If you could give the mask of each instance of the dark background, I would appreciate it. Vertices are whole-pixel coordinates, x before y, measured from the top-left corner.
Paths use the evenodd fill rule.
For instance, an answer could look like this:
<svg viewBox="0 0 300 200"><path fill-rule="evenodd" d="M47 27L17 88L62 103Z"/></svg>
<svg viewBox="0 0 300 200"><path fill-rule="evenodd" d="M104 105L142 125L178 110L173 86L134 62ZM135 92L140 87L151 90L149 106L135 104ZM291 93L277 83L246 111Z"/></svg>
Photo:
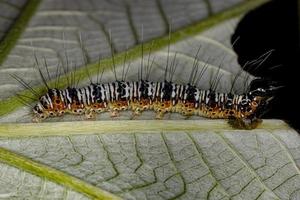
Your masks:
<svg viewBox="0 0 300 200"><path fill-rule="evenodd" d="M272 49L274 50L267 60L259 66L251 66L245 67L245 70L256 76L262 77L265 80L263 84L270 84L271 80L275 84L285 86L276 92L276 97L273 101L268 112L262 118L272 118L283 119L299 132L300 128L300 96L300 83L299 60L300 56L299 51L299 37L298 8L296 0L273 0L250 12L245 16L238 25L232 38L232 42L239 38L234 45L234 49L238 55L238 61L242 67L247 61L255 59Z"/></svg>

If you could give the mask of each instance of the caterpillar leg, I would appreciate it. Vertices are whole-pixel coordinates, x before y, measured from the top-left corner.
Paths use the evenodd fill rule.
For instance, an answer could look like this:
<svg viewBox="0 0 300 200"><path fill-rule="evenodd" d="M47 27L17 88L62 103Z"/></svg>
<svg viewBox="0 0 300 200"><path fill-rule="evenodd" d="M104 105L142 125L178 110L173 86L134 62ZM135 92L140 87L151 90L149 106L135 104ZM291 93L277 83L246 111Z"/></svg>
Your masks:
<svg viewBox="0 0 300 200"><path fill-rule="evenodd" d="M184 115L184 120L189 120L192 116L193 115Z"/></svg>
<svg viewBox="0 0 300 200"><path fill-rule="evenodd" d="M154 107L154 111L156 112L156 117L154 118L159 119L163 119L163 118L165 114L165 113L173 111L172 110L172 106L171 101L159 101L155 103L153 107Z"/></svg>
<svg viewBox="0 0 300 200"><path fill-rule="evenodd" d="M139 101L135 100L133 102L132 101L130 106L132 111L133 111L132 115L132 119L134 119L136 117L140 116L143 111L148 110L149 110L151 106L150 105L150 100L144 99L143 101L143 99Z"/></svg>
<svg viewBox="0 0 300 200"><path fill-rule="evenodd" d="M111 110L110 113L110 117L112 118L121 116L120 115L120 114L118 110Z"/></svg>
<svg viewBox="0 0 300 200"><path fill-rule="evenodd" d="M142 114L142 112L139 108L135 108L137 109L133 110L132 115L130 119L132 120L137 118L138 117Z"/></svg>
<svg viewBox="0 0 300 200"><path fill-rule="evenodd" d="M249 119L233 118L235 119L229 119L228 123L234 128L239 129L251 130L257 128L262 122L262 120L257 118Z"/></svg>
<svg viewBox="0 0 300 200"><path fill-rule="evenodd" d="M196 113L197 111L197 109L195 109L195 104L193 103L186 102L188 103L181 103L177 106L176 111L180 113L186 118L184 119L188 119L192 116L198 113Z"/></svg>
<svg viewBox="0 0 300 200"><path fill-rule="evenodd" d="M96 114L95 110L87 110L85 113L85 119L91 120L95 120L96 118Z"/></svg>
<svg viewBox="0 0 300 200"><path fill-rule="evenodd" d="M156 113L155 119L161 120L162 119L163 119L165 112L159 111L157 112Z"/></svg>
<svg viewBox="0 0 300 200"><path fill-rule="evenodd" d="M40 123L42 120L41 119L37 117L33 117L32 120L33 123Z"/></svg>
<svg viewBox="0 0 300 200"><path fill-rule="evenodd" d="M119 117L120 115L120 111L124 111L128 109L129 106L128 101L115 101L117 102L113 102L109 103L110 113L111 113L111 117Z"/></svg>
<svg viewBox="0 0 300 200"><path fill-rule="evenodd" d="M43 121L44 120L49 117L48 113L45 113L41 114L35 114L32 119L32 122L35 123L39 123Z"/></svg>

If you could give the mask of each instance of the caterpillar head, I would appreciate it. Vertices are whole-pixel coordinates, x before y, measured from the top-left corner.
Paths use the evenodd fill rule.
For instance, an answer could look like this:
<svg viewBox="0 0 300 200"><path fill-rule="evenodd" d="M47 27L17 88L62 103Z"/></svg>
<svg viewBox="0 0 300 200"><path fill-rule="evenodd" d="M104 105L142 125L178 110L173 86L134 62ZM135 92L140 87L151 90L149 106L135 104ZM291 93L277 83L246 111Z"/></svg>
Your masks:
<svg viewBox="0 0 300 200"><path fill-rule="evenodd" d="M256 80L254 80L251 88L251 84L250 86L251 90L245 95L239 104L239 109L241 112L242 117L238 117L233 120L234 119L229 120L229 124L236 128L241 129L254 129L263 121L260 119L262 115L266 113L269 109L270 104L276 93L282 86L266 85L261 86L257 87L254 87L254 84L256 84ZM257 81L261 81L260 79Z"/></svg>
<svg viewBox="0 0 300 200"><path fill-rule="evenodd" d="M253 80L250 86L250 92L247 94L250 96L251 100L251 106L255 111L255 117L260 117L264 114L266 113L269 108L271 102L274 98L279 89L280 89L284 86L276 86L276 84L278 84L273 81L262 79L257 79Z"/></svg>
<svg viewBox="0 0 300 200"><path fill-rule="evenodd" d="M33 122L39 122L45 119L49 116L49 114L44 108L41 103L42 102L38 102L33 108L33 115L34 115L32 119Z"/></svg>
<svg viewBox="0 0 300 200"><path fill-rule="evenodd" d="M37 104L33 107L33 111L34 115L32 121L34 122L38 122L42 121L47 118L50 117L60 116L64 114L65 110L65 106L66 107L64 103L61 99L59 95L59 90L55 89L49 89L47 93L39 98L39 100Z"/></svg>

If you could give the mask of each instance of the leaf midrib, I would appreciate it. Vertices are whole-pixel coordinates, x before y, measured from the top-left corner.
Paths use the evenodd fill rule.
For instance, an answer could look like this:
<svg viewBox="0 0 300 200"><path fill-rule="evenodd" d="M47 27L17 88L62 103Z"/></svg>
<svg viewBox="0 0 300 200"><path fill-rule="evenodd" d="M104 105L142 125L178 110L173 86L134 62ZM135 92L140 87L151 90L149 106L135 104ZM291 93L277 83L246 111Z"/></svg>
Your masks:
<svg viewBox="0 0 300 200"><path fill-rule="evenodd" d="M17 42L17 41L25 29L28 23L35 12L40 2L40 0L27 0L26 4L23 7L21 12L17 18L16 19L14 23L6 33L4 37L0 42L0 67L2 66L1 65L5 60L8 55Z"/></svg>
<svg viewBox="0 0 300 200"><path fill-rule="evenodd" d="M83 194L94 199L105 200L119 200L120 198L110 193L92 185L86 182L55 169L47 166L43 164L38 163L27 158L22 156L0 147L0 161L12 166L23 169L23 170L35 175L42 177L55 182L64 186L70 187L70 188Z"/></svg>
<svg viewBox="0 0 300 200"><path fill-rule="evenodd" d="M131 132L134 126L134 131L172 131L177 130L190 131L199 130L203 131L212 130L219 132L220 131L236 131L227 122L226 120L211 119L213 120L124 120L116 122L115 120L97 121L77 121L76 123L72 122L63 122L25 123L0 123L0 137L7 137L12 138L16 137L49 136L53 136L57 135L62 136L75 135L79 135L83 133L88 134L100 133ZM263 120L263 123L255 130L261 130L265 129L272 130L283 130L290 129L287 124L280 120Z"/></svg>

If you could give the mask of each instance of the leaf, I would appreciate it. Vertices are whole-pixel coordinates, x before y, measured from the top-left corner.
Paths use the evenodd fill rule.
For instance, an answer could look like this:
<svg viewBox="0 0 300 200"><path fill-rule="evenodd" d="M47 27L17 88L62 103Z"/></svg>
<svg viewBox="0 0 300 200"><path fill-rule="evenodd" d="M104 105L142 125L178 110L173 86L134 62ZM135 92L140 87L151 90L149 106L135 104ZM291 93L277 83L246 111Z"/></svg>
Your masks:
<svg viewBox="0 0 300 200"><path fill-rule="evenodd" d="M35 162L44 164L81 179L86 182L116 194L126 199L167 199L171 198L188 199L299 199L300 178L297 160L299 153L299 135L280 121L266 120L260 129L250 131L232 130L223 120L209 121L194 120L182 121L174 121L121 121L117 123L113 121L83 122L72 123L68 122L61 123L23 124L9 124L1 126L2 138L0 142L1 147L31 159ZM2 161L18 166L22 165L6 159L1 151L0 156ZM40 172L31 171L41 176Z"/></svg>
<svg viewBox="0 0 300 200"><path fill-rule="evenodd" d="M53 199L89 199L84 196L67 188L52 182L45 179L31 174L19 169L10 166L5 164L0 163L1 180L0 185L1 185L0 194L0 199L17 199L18 197L27 198L32 198Z"/></svg>
<svg viewBox="0 0 300 200"><path fill-rule="evenodd" d="M141 119L153 119L153 112L146 113L138 120L110 120L108 115L101 115L102 121L89 122L70 116L63 119L57 118L52 120L73 121L77 122L56 122L35 124L29 123L11 123L29 121L30 117L24 115L30 113L29 108L22 108L16 101L15 92L21 89L6 78L8 73L14 72L33 84L36 90L43 87L36 85L41 82L35 74L35 55L40 68L44 65L45 56L51 77L54 79L57 61L74 70L75 76L82 75L80 85L88 84L87 69L95 81L98 68L98 56L109 58L101 60L102 68L107 69L112 66L113 61L109 51L109 27L116 29L111 31L116 55L114 59L118 77L122 72L123 63L126 54L127 63L131 63L128 79L136 79L141 63L141 47L144 47L144 64L146 64L154 37L155 44L152 48L151 58L155 58L152 78L160 80L163 76L167 58L171 62L175 54L179 65L174 76L174 81L186 83L192 68L197 50L201 46L197 59L202 67L207 65L207 71L200 82L202 88L209 87L210 82L219 72L222 76L218 90L228 91L236 74L240 74L235 89L239 91L243 90L244 85L253 78L240 70L236 57L230 46L230 37L243 12L261 1L244 2L233 8L231 1L209 1L185 3L176 2L172 4L164 1L154 1L145 3L129 1L113 1L92 5L92 1L83 1L79 4L69 3L64 4L59 1L42 1L36 12L32 9L33 17L9 54L1 54L1 57L7 56L0 68L1 95L0 110L2 114L0 128L0 198L18 199L22 198L33 199L37 198L46 199L82 199L86 198L107 199L187 199L298 199L300 183L299 170L299 135L282 121L272 120L265 120L259 128L252 131L233 130L224 120L200 120L196 117L191 120L182 120L181 116L173 114L165 118L176 119L158 121ZM103 81L114 81L114 75L108 70L104 73ZM61 88L67 84L68 74L61 79ZM130 113L125 113L118 119L130 119ZM168 38L168 23L174 31ZM229 7L233 9L217 14L213 14ZM84 60L89 65L75 70L75 65L80 66L85 65ZM37 6L36 2L28 1L26 5L33 5ZM203 15L196 15L200 7ZM142 46L136 44L150 40ZM103 21L95 23L94 17ZM194 25L182 27L201 20ZM16 111L12 112L12 108L20 108ZM126 45L133 48L126 50ZM139 29L143 23L143 30Z"/></svg>

